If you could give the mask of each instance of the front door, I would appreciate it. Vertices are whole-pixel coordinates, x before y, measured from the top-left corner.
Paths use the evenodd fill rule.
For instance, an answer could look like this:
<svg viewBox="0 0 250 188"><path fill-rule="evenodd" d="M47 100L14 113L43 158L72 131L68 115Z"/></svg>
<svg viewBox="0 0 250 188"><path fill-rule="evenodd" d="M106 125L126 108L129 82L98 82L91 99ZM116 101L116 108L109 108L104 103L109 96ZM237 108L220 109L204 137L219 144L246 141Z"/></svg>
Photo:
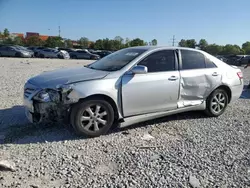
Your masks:
<svg viewBox="0 0 250 188"><path fill-rule="evenodd" d="M177 104L179 93L179 87L180 79L179 72L176 66L177 65L175 53L173 50L162 50L153 53L149 55L144 59L137 65L145 65L148 69L148 73L144 74L125 74L122 79L122 97L123 113L125 117L142 114L160 111L172 110L177 108Z"/></svg>

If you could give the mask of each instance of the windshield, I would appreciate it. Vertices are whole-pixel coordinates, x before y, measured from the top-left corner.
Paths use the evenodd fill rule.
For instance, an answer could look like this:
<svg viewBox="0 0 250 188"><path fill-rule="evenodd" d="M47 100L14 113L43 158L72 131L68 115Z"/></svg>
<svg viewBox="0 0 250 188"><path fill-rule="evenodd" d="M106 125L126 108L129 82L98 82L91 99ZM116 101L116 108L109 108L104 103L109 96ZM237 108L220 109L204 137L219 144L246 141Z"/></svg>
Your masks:
<svg viewBox="0 0 250 188"><path fill-rule="evenodd" d="M146 51L147 50L143 49L129 48L131 49L126 49L120 50L105 57L95 62L88 66L89 68L106 71L115 71L119 70L125 66L137 57Z"/></svg>

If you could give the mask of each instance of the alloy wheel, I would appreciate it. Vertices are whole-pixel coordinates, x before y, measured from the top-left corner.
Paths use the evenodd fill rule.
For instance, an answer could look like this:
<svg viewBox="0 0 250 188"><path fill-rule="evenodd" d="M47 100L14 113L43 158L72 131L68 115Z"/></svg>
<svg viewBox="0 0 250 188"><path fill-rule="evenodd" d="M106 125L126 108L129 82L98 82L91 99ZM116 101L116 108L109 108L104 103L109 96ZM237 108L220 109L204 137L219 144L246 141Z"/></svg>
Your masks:
<svg viewBox="0 0 250 188"><path fill-rule="evenodd" d="M100 130L107 125L108 121L108 114L105 108L102 106L98 104L99 105L92 105L87 107L82 114L81 119L81 124L84 129L91 132L96 132Z"/></svg>
<svg viewBox="0 0 250 188"><path fill-rule="evenodd" d="M226 104L226 95L225 97L224 93L218 93L212 98L211 105L211 109L212 109L214 113L218 114L225 108Z"/></svg>

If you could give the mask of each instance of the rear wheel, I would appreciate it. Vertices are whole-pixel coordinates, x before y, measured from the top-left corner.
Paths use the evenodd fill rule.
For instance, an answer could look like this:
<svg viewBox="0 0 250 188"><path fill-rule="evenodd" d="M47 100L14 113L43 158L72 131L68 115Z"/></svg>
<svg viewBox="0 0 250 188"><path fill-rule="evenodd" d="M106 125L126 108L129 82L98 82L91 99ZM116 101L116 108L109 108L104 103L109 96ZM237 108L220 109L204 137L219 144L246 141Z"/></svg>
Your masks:
<svg viewBox="0 0 250 188"><path fill-rule="evenodd" d="M114 111L111 105L106 101L99 99L92 99L94 100L90 100L84 101L76 105L72 108L70 120L73 127L78 135L85 135L90 137L94 137L99 136L106 133L111 127L114 121Z"/></svg>
<svg viewBox="0 0 250 188"><path fill-rule="evenodd" d="M40 54L39 56L40 58L44 58L45 57L44 54Z"/></svg>
<svg viewBox="0 0 250 188"><path fill-rule="evenodd" d="M213 91L207 99L206 102L206 108L205 113L209 116L213 117L217 117L223 114L227 107L228 103L228 95L226 91L222 89L215 89L217 90Z"/></svg>

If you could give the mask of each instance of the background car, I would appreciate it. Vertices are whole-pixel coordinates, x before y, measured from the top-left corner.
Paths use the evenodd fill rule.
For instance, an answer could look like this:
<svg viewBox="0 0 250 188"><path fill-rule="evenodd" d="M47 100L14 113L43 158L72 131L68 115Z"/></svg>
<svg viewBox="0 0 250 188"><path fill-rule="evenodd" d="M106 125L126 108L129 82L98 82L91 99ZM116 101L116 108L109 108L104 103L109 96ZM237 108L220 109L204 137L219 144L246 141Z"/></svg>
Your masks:
<svg viewBox="0 0 250 188"><path fill-rule="evenodd" d="M95 54L100 56L100 58L102 58L112 53L113 52L107 51L95 51L97 52L92 52Z"/></svg>
<svg viewBox="0 0 250 188"><path fill-rule="evenodd" d="M248 55L244 57L243 57L240 59L238 61L239 66L248 64L249 60L250 60L250 56Z"/></svg>
<svg viewBox="0 0 250 188"><path fill-rule="evenodd" d="M27 50L23 49L13 46L0 46L0 56L11 57L29 57L27 58L33 57L34 53Z"/></svg>
<svg viewBox="0 0 250 188"><path fill-rule="evenodd" d="M34 57L38 57L38 52L41 50L46 49L46 47L29 47L26 49L32 50L34 53Z"/></svg>
<svg viewBox="0 0 250 188"><path fill-rule="evenodd" d="M48 48L44 48L46 49L39 50L37 56L41 58L58 58L67 59L71 57L69 55L68 52L64 51L56 50L58 49Z"/></svg>
<svg viewBox="0 0 250 188"><path fill-rule="evenodd" d="M95 60L100 59L100 56L89 52L90 51L84 50L78 50L76 51L68 53L70 54L70 58L75 59L91 59Z"/></svg>

